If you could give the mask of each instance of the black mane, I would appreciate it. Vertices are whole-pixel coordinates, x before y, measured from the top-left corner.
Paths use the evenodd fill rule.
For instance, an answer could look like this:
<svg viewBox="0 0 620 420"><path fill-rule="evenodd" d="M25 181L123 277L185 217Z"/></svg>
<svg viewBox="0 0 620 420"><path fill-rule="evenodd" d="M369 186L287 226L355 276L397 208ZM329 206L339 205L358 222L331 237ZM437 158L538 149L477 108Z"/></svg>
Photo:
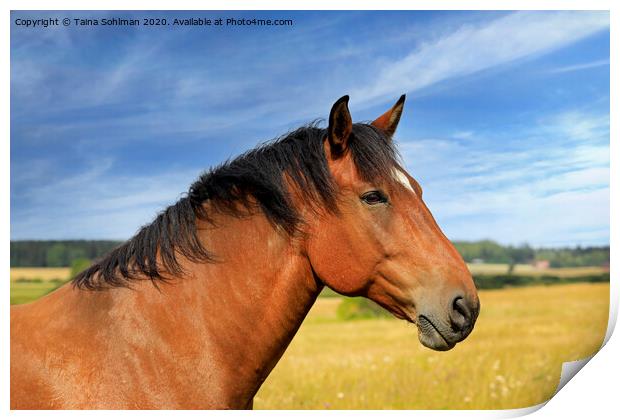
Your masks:
<svg viewBox="0 0 620 420"><path fill-rule="evenodd" d="M187 194L177 202L160 213L152 223L144 226L130 239L74 278L73 285L84 289L97 290L110 287L129 286L128 281L145 276L153 281L165 279L164 272L179 275L183 271L177 259L178 254L191 260L210 262L214 260L214 256L202 246L197 236L196 219L210 220L203 204L208 200L216 210L236 216L242 216L242 209L251 210L257 204L269 220L289 233L293 233L303 221L291 201L285 179L300 191L308 201L332 211L337 211L337 191L329 172L323 146L326 130L311 124L253 149L204 173L191 185ZM387 179L397 161L397 154L390 139L381 131L369 124L354 124L348 147L360 175L366 181Z"/></svg>

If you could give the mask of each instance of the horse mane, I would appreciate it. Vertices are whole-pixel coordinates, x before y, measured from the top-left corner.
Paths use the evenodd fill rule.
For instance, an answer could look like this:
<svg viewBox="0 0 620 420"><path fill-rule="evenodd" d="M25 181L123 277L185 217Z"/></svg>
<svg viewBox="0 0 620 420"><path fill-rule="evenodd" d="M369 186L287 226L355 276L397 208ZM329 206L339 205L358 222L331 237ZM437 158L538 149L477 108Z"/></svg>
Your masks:
<svg viewBox="0 0 620 420"><path fill-rule="evenodd" d="M195 262L212 262L216 259L200 242L197 232L197 219L210 220L203 204L208 201L218 211L239 217L258 206L271 223L282 228L290 234L294 233L303 221L292 202L287 182L308 201L331 211L337 211L337 190L328 168L323 146L326 130L314 122L261 145L201 174L181 199L158 214L154 221L144 226L130 239L116 248L72 279L74 287L91 290L100 290L112 287L130 287L130 280L147 277L156 285L156 281L166 281L165 273L177 275L184 273L177 257L181 255ZM398 156L391 139L372 125L356 123L353 127L348 146L360 177L369 182L381 179L389 179Z"/></svg>

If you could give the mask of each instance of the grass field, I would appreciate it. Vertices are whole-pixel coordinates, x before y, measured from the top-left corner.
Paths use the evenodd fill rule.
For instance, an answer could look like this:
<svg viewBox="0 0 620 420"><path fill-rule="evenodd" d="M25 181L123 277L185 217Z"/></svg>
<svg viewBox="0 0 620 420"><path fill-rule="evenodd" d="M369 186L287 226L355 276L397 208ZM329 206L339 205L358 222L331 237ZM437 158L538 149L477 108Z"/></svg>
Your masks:
<svg viewBox="0 0 620 420"><path fill-rule="evenodd" d="M562 362L584 358L599 349L606 330L609 301L609 283L522 287L480 291L482 310L476 326L471 336L451 351L442 353L429 350L418 344L416 327L399 320L389 318L342 321L335 315L342 298L319 298L285 354L256 396L255 409L496 409L525 407L545 401L554 393L559 380ZM52 279L68 277L68 269L11 269L11 304L28 302L45 294L59 285ZM505 267L476 267L490 273ZM41 282L17 281L25 278L39 278ZM571 269L563 269L566 276Z"/></svg>
<svg viewBox="0 0 620 420"><path fill-rule="evenodd" d="M394 319L378 319L341 322L334 315L340 299L321 298L312 310L280 362L268 378L255 399L255 409L499 409L526 407L543 402L553 395L559 380L562 362L584 358L599 349L606 330L609 300L609 284L572 284L572 285L528 287L479 292L482 308L478 322L471 336L451 351L440 353L422 347L418 342L415 327Z"/></svg>
<svg viewBox="0 0 620 420"><path fill-rule="evenodd" d="M68 278L70 274L70 268L66 267L15 267L10 269L10 280L15 281L21 279L40 279L44 281L47 281L55 279L60 279L64 280Z"/></svg>
<svg viewBox="0 0 620 420"><path fill-rule="evenodd" d="M23 283L11 282L10 295L10 305L17 304L27 303L45 295L59 286L59 284L48 281L40 283Z"/></svg>
<svg viewBox="0 0 620 420"><path fill-rule="evenodd" d="M27 303L40 297L50 292L59 286L59 282L63 282L67 280L70 274L70 268L65 268L25 267L23 268L11 268L10 273L10 304L16 304Z"/></svg>

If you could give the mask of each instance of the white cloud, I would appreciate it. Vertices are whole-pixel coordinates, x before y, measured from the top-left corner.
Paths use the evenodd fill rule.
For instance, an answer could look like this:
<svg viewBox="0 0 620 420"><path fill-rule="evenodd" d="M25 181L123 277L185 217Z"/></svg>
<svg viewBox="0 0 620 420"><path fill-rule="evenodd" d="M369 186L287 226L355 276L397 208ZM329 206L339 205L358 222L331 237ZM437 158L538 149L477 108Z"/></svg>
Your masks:
<svg viewBox="0 0 620 420"><path fill-rule="evenodd" d="M404 91L414 91L451 78L464 76L563 47L609 27L609 14L604 12L543 12L517 12L478 26L465 25L453 32L427 42L398 61L380 71L370 86L358 89L352 95L358 101L372 103L397 96Z"/></svg>
<svg viewBox="0 0 620 420"><path fill-rule="evenodd" d="M19 193L21 199L28 203L26 207L12 210L11 219L12 239L74 239L78 238L91 239L109 238L114 239L126 239L141 226L152 221L157 213L176 201L200 172L198 169L186 169L182 171L148 176L119 176L114 173L111 161L106 160L80 173Z"/></svg>
<svg viewBox="0 0 620 420"><path fill-rule="evenodd" d="M561 113L553 117L540 122L539 125L542 132L553 135L563 134L572 140L583 141L604 140L608 141L609 137L609 114L592 115L580 110L574 110Z"/></svg>
<svg viewBox="0 0 620 420"><path fill-rule="evenodd" d="M470 138L464 143L449 139L412 141L403 143L400 148L409 170L423 185L425 201L450 239L475 239L492 238L501 242L515 244L527 241L534 245L546 246L584 244L604 244L609 242L609 146L603 134L609 131L609 117L572 110L549 118L554 124L540 126L536 124L511 135L520 135L519 147L510 151L506 148L491 148L479 137ZM493 140L498 144L505 144L507 140L499 136ZM545 128L544 141L538 137Z"/></svg>
<svg viewBox="0 0 620 420"><path fill-rule="evenodd" d="M554 68L549 70L548 72L554 74L571 72L589 69L604 66L608 66L610 62L609 59L603 59L601 60L597 60L590 62L571 65Z"/></svg>
<svg viewBox="0 0 620 420"><path fill-rule="evenodd" d="M44 116L63 108L82 110L139 94L146 107L120 115L105 115L100 118L71 119L66 122L28 124L28 138L20 141L54 138L89 138L82 133L115 131L109 142L128 143L164 133L178 141L172 134L190 132L203 139L235 126L252 127L243 133L252 146L268 125L270 134L301 120L325 116L334 97L349 92L355 109L383 101L391 101L405 91L415 91L452 78L461 77L555 50L609 27L608 12L516 12L491 21L450 27L450 32L431 36L396 60L382 56L385 38L339 50L348 60L335 54L320 54L326 41L318 30L309 31L316 39L285 39L276 44L254 41L236 54L242 61L229 57L222 69L209 61L191 60L192 65L157 59L158 53L167 51L174 42L164 38L135 37L103 69L60 67L61 73L49 75L56 67L26 56L12 57L12 93L22 115L38 110ZM609 162L609 116L572 111L539 122L535 128L542 143L515 150L478 144L481 134L466 127L452 139L420 140L403 144L402 152L413 174L422 180L426 198L452 239L493 236L505 242L533 241L554 240L595 240L587 235L604 235L608 228L609 194L604 185ZM12 212L12 229L18 238L125 238L141 225L150 221L158 210L173 202L197 175L198 169L147 176L120 177L112 172L110 161L97 162L85 173L59 181L45 178L46 167L31 159L12 171L13 181L25 183L37 179L48 181L45 187L11 191L24 204ZM48 48L59 53L51 64L60 63L79 46L75 39L59 37L56 43L67 48ZM292 84L288 77L301 74L295 65L308 66L307 55L327 61ZM246 77L239 79L234 63L247 65ZM317 54L291 54L293 50L309 48ZM230 149L246 147L231 142ZM373 52L358 57L360 50ZM73 129L77 135L62 136ZM70 144L77 148L84 140ZM547 146L545 138L554 138Z"/></svg>

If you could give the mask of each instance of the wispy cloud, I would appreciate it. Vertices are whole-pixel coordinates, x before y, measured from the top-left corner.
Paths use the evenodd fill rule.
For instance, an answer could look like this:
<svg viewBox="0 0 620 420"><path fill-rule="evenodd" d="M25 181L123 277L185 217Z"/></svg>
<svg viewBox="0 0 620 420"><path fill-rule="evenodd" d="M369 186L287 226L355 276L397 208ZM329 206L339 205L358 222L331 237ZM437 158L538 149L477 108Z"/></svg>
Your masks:
<svg viewBox="0 0 620 420"><path fill-rule="evenodd" d="M545 135L552 135L556 136L559 134L566 136L567 139L574 141L600 141L609 142L609 113L604 113L594 114L585 112L581 110L572 110L552 115L540 120L537 128Z"/></svg>
<svg viewBox="0 0 620 420"><path fill-rule="evenodd" d="M78 173L38 187L15 192L16 197L28 204L13 210L11 216L11 230L20 238L47 239L67 239L78 238L97 239L101 238L124 239L136 231L141 226L151 221L157 213L177 200L199 173L199 169L193 169L147 176L133 175L116 175L110 160L97 163L93 162L93 167Z"/></svg>
<svg viewBox="0 0 620 420"><path fill-rule="evenodd" d="M600 60L597 60L589 62L571 65L558 67L548 70L548 72L552 74L563 73L585 70L599 67L608 66L610 63L609 59L604 59Z"/></svg>
<svg viewBox="0 0 620 420"><path fill-rule="evenodd" d="M534 245L545 246L572 244L577 242L606 244L609 239L609 182L610 178L608 133L610 116L571 110L547 118L554 124L542 122L537 125L512 131L509 138L497 132L479 135L492 135L495 142L517 144L509 149L501 148L489 149L480 138L469 138L466 144L454 139L425 139L403 142L401 149L408 168L421 182L425 192L425 199L451 239L480 239L492 237L505 243L529 242ZM541 141L540 132L546 133ZM576 145L572 139L580 140Z"/></svg>
<svg viewBox="0 0 620 420"><path fill-rule="evenodd" d="M355 94L359 101L376 102L397 95L404 90L414 91L451 78L460 77L522 59L541 54L560 48L609 27L609 14L598 12L583 13L567 12L517 12L477 26L465 25L453 32L425 42L421 46L382 70L370 86L356 89Z"/></svg>
<svg viewBox="0 0 620 420"><path fill-rule="evenodd" d="M184 191L199 171L314 118L327 116L330 104L342 94L350 94L354 119L370 118L404 92L414 93L415 117L402 119L399 134L411 134L401 148L412 173L422 181L430 206L452 239L490 236L504 242L577 240L604 241L609 153L609 115L606 111L587 109L594 96L606 98L608 87L600 80L556 86L543 98L548 82L584 75L609 63L605 60L588 62L580 47L609 28L608 12L399 13L362 12L319 14L298 12L296 26L286 32L255 30L229 32L194 30L109 32L101 29L84 31L75 28L43 31L12 30L11 59L11 225L13 238L126 238ZM580 63L531 73L540 79L514 88L501 75L565 51L571 52L561 63ZM476 94L464 90L447 99L442 84L454 80L478 89ZM513 113L517 107L505 109L519 92L523 88L529 93L519 106L527 115ZM560 90L579 93L561 100L550 95ZM478 124L467 123L477 111L484 116ZM484 104L476 95L482 92L492 105ZM463 121L453 122L443 116L446 112Z"/></svg>

